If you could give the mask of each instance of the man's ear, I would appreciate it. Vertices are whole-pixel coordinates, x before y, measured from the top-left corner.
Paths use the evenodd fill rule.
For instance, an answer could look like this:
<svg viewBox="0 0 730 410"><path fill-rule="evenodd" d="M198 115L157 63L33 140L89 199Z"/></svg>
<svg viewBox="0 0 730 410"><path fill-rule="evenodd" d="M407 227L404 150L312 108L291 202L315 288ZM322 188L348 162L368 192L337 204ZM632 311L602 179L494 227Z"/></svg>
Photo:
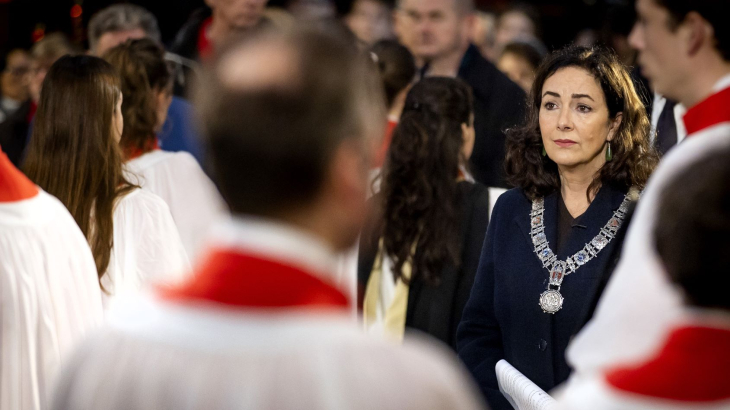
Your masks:
<svg viewBox="0 0 730 410"><path fill-rule="evenodd" d="M687 49L690 55L693 56L697 54L701 48L709 42L713 41L714 37L714 29L703 17L696 12L693 11L688 13L684 20L681 24L681 28L686 32L686 36L684 39L687 45Z"/></svg>

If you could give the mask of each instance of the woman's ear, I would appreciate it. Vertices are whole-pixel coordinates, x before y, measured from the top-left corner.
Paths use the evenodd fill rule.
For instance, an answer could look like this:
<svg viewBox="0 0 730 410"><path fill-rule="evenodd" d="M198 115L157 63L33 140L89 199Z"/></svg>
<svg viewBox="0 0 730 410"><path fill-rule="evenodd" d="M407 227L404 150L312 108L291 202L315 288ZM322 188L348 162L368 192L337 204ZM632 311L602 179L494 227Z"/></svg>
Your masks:
<svg viewBox="0 0 730 410"><path fill-rule="evenodd" d="M618 112L615 117L611 122L608 135L607 140L610 141L614 138L616 132L619 128L622 121L622 112Z"/></svg>

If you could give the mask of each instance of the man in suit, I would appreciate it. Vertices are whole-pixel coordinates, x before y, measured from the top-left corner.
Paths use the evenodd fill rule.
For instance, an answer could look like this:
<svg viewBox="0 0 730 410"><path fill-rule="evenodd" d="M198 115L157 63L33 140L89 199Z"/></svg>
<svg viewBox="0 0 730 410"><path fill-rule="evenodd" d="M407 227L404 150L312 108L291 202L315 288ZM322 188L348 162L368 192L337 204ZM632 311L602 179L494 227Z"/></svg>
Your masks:
<svg viewBox="0 0 730 410"><path fill-rule="evenodd" d="M481 55L477 47L471 44L469 38L474 18L474 8L472 0L399 0L396 13L396 32L400 40L413 54L421 71L421 75L459 77L468 83L473 89L476 139L471 162L471 170L475 179L488 187L508 187L504 177L505 129L518 125L523 121L525 94L521 89Z"/></svg>
<svg viewBox="0 0 730 410"><path fill-rule="evenodd" d="M683 119L687 132L686 140L668 153L654 173L643 193L628 233L622 257L607 286L593 318L568 348L568 361L574 366L576 379L604 370L616 363L636 361L655 351L682 311L682 299L675 287L669 282L654 246L653 230L655 226L659 196L673 178L690 169L693 162L707 153L730 146L730 31L725 19L730 11L730 3L723 0L638 0L636 4L639 19L630 36L630 43L639 51L639 63L653 90L689 108Z"/></svg>
<svg viewBox="0 0 730 410"><path fill-rule="evenodd" d="M382 100L368 57L341 39L318 31L297 30L287 33L264 33L230 47L203 78L198 101L202 124L209 142L212 170L234 216L214 229L206 254L190 281L179 286L156 291L156 295L111 315L110 326L81 349L60 383L54 409L154 409L165 408L206 409L477 409L481 407L468 379L453 357L422 343L401 348L365 337L351 316L351 303L336 278L336 252L353 246L366 213L370 138L380 138L385 116L377 111Z"/></svg>

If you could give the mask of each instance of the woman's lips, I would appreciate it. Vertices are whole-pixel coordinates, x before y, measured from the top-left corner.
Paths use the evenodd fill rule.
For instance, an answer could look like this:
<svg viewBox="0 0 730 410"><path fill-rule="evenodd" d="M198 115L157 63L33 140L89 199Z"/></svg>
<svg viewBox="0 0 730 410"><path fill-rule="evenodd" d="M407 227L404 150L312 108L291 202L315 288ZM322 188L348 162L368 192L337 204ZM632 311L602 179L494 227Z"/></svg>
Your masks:
<svg viewBox="0 0 730 410"><path fill-rule="evenodd" d="M564 148L572 146L576 144L576 142L571 140L563 139L559 140L555 140L554 143L559 146Z"/></svg>

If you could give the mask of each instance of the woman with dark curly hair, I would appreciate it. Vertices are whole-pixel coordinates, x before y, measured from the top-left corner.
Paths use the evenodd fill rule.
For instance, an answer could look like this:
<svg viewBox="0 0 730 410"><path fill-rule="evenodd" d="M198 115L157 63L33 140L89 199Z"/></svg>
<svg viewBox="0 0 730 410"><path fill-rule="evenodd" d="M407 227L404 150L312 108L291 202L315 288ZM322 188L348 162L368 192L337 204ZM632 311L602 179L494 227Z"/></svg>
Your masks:
<svg viewBox="0 0 730 410"><path fill-rule="evenodd" d="M414 85L408 94L400 121L394 132L384 169L382 191L374 197L375 210L362 235L358 269L359 284L364 289L363 314L366 327L370 333L381 333L400 340L406 328L418 329L435 337L455 348L456 330L473 282L487 225L489 204L487 187L471 182L466 167L474 142L472 96L470 87L456 78L429 77Z"/></svg>
<svg viewBox="0 0 730 410"><path fill-rule="evenodd" d="M645 184L657 162L657 156L649 144L649 119L627 71L611 51L595 48L569 47L551 55L539 68L531 93L527 125L508 131L506 167L510 180L516 187L501 196L495 206L471 296L466 306L458 332L459 355L474 375L493 409L512 408L499 392L494 365L503 358L543 389L549 390L566 379L571 371L563 355L570 339L586 321L590 306L599 295L605 272L615 265L614 249L621 246L617 237L631 199Z"/></svg>

